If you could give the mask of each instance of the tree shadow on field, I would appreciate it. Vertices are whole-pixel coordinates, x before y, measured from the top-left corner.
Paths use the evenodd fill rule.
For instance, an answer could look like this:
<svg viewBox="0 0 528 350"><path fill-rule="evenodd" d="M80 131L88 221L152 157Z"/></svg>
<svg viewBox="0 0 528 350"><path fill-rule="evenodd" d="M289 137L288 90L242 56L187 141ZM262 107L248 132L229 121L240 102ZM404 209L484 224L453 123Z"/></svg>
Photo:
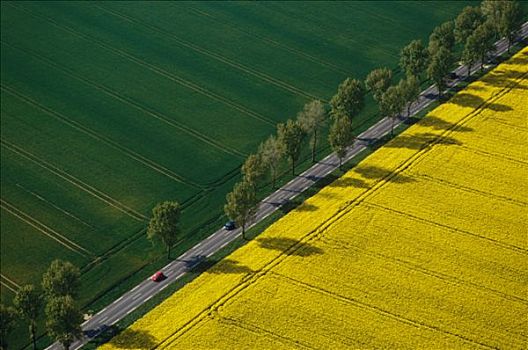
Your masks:
<svg viewBox="0 0 528 350"><path fill-rule="evenodd" d="M191 269L191 272L198 273L206 272L213 274L249 274L254 272L253 270L246 266L239 263L238 261L230 259L206 259L208 260L203 260L197 265Z"/></svg>
<svg viewBox="0 0 528 350"><path fill-rule="evenodd" d="M496 112L505 112L513 110L511 107L503 104L495 103L486 103L486 101L480 97L476 95L469 93L465 92L461 92L456 95L449 101L450 103L464 107L474 108L475 109L481 107L485 103L484 109L489 109Z"/></svg>
<svg viewBox="0 0 528 350"><path fill-rule="evenodd" d="M125 349L152 349L158 345L154 336L152 336L149 332L142 330L136 330L128 328L120 332L118 337L113 338L109 343L116 348Z"/></svg>
<svg viewBox="0 0 528 350"><path fill-rule="evenodd" d="M472 128L461 125L458 125L444 120L436 116L430 114L423 118L420 122L420 126L428 127L434 130L445 130L456 129L456 131L465 132L469 132L475 130Z"/></svg>
<svg viewBox="0 0 528 350"><path fill-rule="evenodd" d="M331 187L345 188L349 187L364 188L368 188L369 186L364 180L356 178L344 177L338 179L329 185Z"/></svg>
<svg viewBox="0 0 528 350"><path fill-rule="evenodd" d="M305 257L313 255L323 254L324 251L320 248L312 245L308 243L303 243L297 240L289 238L281 237L274 237L272 238L260 238L256 240L262 248L270 249L279 251L291 256L296 256Z"/></svg>
<svg viewBox="0 0 528 350"><path fill-rule="evenodd" d="M369 165L361 165L353 169L355 172L359 174L363 177L367 179L378 180L385 178L394 173L393 171L380 167ZM399 173L386 180L389 182L398 183L409 183L417 181L409 176L405 175L401 173Z"/></svg>
<svg viewBox="0 0 528 350"><path fill-rule="evenodd" d="M451 137L445 136L440 137L440 136L430 133L418 133L420 134L408 135L400 135L396 138L384 145L385 147L392 148L405 148L414 150L418 150L422 149L426 147L433 142L443 145L461 145L463 143Z"/></svg>

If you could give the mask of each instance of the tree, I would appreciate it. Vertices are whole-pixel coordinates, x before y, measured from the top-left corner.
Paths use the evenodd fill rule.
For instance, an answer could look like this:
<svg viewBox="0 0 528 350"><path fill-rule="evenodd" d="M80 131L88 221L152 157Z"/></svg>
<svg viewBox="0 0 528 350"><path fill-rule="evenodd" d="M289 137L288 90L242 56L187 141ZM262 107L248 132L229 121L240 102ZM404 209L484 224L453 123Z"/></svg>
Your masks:
<svg viewBox="0 0 528 350"><path fill-rule="evenodd" d="M415 76L411 75L404 79L400 80L398 87L402 95L402 99L407 106L407 115L410 116L410 109L413 103L418 97L420 93L420 85L418 80Z"/></svg>
<svg viewBox="0 0 528 350"><path fill-rule="evenodd" d="M330 102L332 117L343 114L351 119L361 111L364 106L365 89L361 81L356 79L348 78L339 85L337 93L332 98Z"/></svg>
<svg viewBox="0 0 528 350"><path fill-rule="evenodd" d="M454 25L453 21L447 21L440 25L435 28L430 36L429 41L429 54L432 56L442 47L446 49L450 52L452 52L455 42L454 29Z"/></svg>
<svg viewBox="0 0 528 350"><path fill-rule="evenodd" d="M292 175L295 175L295 165L300 155L302 143L304 137L304 133L298 122L290 119L285 124L283 123L278 124L277 129L278 139L280 143L284 146L285 154L289 159L292 167Z"/></svg>
<svg viewBox="0 0 528 350"><path fill-rule="evenodd" d="M421 40L413 40L406 46L401 50L400 55L400 66L406 73L408 75L420 76L421 73L426 69L429 57L427 49L423 45Z"/></svg>
<svg viewBox="0 0 528 350"><path fill-rule="evenodd" d="M365 81L365 85L372 93L374 98L378 103L380 100L382 95L388 88L391 84L392 76L392 71L388 68L379 68L370 72L367 76Z"/></svg>
<svg viewBox="0 0 528 350"><path fill-rule="evenodd" d="M46 327L51 337L56 341L60 342L66 350L68 350L71 344L82 336L81 324L83 321L83 317L81 312L74 302L71 296L67 295L65 296L55 296L50 298L47 303L45 311L47 319L46 322Z"/></svg>
<svg viewBox="0 0 528 350"><path fill-rule="evenodd" d="M501 6L500 17L498 25L498 31L501 36L506 38L508 42L508 53L511 46L515 39L516 33L520 28L523 22L523 15L521 7L517 1L503 1Z"/></svg>
<svg viewBox="0 0 528 350"><path fill-rule="evenodd" d="M455 21L455 27L454 31L456 42L461 43L465 43L467 39L474 31L477 27L483 23L485 19L479 6L478 7L466 6L458 16Z"/></svg>
<svg viewBox="0 0 528 350"><path fill-rule="evenodd" d="M323 103L318 100L314 100L304 105L303 109L297 116L297 120L304 133L311 135L310 142L312 149L312 163L315 163L316 147L318 139L318 129L325 123L326 119L326 111Z"/></svg>
<svg viewBox="0 0 528 350"><path fill-rule="evenodd" d="M481 11L485 18L486 22L490 24L493 30L494 34L494 38L498 37L500 30L500 26L502 14L502 6L503 1L491 0L485 0L481 2Z"/></svg>
<svg viewBox="0 0 528 350"><path fill-rule="evenodd" d="M8 307L3 304L0 304L0 349L7 349L8 344L7 343L7 337L16 324L16 311L12 307Z"/></svg>
<svg viewBox="0 0 528 350"><path fill-rule="evenodd" d="M56 259L50 265L50 266L43 276L42 283L42 287L47 297L56 296L64 296L68 295L75 297L78 293L80 285L80 272L78 268L69 262Z"/></svg>
<svg viewBox="0 0 528 350"><path fill-rule="evenodd" d="M445 48L441 47L432 57L429 65L427 71L428 76L437 86L439 94L439 97L442 96L442 93L446 86L444 79L450 70L450 67L452 63L452 56L450 52Z"/></svg>
<svg viewBox="0 0 528 350"><path fill-rule="evenodd" d="M36 290L34 286L30 284L22 287L18 290L16 295L13 301L13 303L18 312L21 316L29 321L29 328L30 340L33 344L33 348L36 350L36 332L37 320L40 314L43 304L43 300L42 296L39 291Z"/></svg>
<svg viewBox="0 0 528 350"><path fill-rule="evenodd" d="M226 214L230 219L235 221L238 226L242 227L242 236L245 240L245 227L254 217L257 211L258 206L258 202L255 191L253 186L245 181L243 181L234 185L233 191L226 195L226 203L224 207L224 210Z"/></svg>
<svg viewBox="0 0 528 350"><path fill-rule="evenodd" d="M492 25L488 23L484 23L476 29L472 35L468 39L470 42L472 53L472 55L480 60L482 70L485 62L490 51L494 50L495 47L494 42L494 38Z"/></svg>
<svg viewBox="0 0 528 350"><path fill-rule="evenodd" d="M393 135L394 125L394 121L398 116L403 108L405 104L404 97L401 88L402 84L400 81L400 84L396 86L392 86L383 94L380 105L380 111L383 116L388 116L391 120L391 136Z"/></svg>
<svg viewBox="0 0 528 350"><path fill-rule="evenodd" d="M337 115L334 120L329 132L329 142L333 150L336 154L339 159L339 168L342 169L342 161L346 155L348 147L353 144L354 140L354 136L352 127L352 123L348 117L344 115Z"/></svg>
<svg viewBox="0 0 528 350"><path fill-rule="evenodd" d="M260 156L264 168L269 168L272 182L272 188L275 188L277 169L281 160L284 155L284 147L274 135L271 135L266 141L259 146L258 152Z"/></svg>
<svg viewBox="0 0 528 350"><path fill-rule="evenodd" d="M161 239L167 250L167 258L170 259L170 253L171 247L176 243L180 233L179 222L181 211L179 203L175 201L166 201L156 205L152 211L152 216L147 229L147 235L150 240L156 237Z"/></svg>
<svg viewBox="0 0 528 350"><path fill-rule="evenodd" d="M257 182L261 179L264 174L265 170L263 162L260 153L256 153L258 154L253 154L249 155L242 167L241 171L244 176L245 181L246 181L250 184L256 188L257 186Z"/></svg>

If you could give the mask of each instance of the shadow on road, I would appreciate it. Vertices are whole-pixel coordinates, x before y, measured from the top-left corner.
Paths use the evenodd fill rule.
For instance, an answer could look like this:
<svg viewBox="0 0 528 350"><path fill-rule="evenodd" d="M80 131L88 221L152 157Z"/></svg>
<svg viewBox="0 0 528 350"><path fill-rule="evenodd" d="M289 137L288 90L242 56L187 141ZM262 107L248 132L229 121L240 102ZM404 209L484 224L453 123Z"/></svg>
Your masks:
<svg viewBox="0 0 528 350"><path fill-rule="evenodd" d="M203 260L190 271L194 273L198 273L207 272L213 274L249 274L255 272L247 266L241 264L237 261L230 259L206 259L208 260Z"/></svg>
<svg viewBox="0 0 528 350"><path fill-rule="evenodd" d="M313 255L322 254L324 251L320 248L312 245L308 243L303 243L297 240L289 238L281 237L276 237L272 238L260 238L256 240L262 248L270 249L279 251L284 253L288 255L295 256L305 257Z"/></svg>

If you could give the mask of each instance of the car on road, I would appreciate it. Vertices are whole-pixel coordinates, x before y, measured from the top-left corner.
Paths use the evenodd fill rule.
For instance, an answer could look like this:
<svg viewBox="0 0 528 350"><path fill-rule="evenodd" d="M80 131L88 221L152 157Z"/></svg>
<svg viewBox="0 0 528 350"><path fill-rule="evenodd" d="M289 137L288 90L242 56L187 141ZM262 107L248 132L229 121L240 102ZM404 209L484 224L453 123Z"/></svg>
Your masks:
<svg viewBox="0 0 528 350"><path fill-rule="evenodd" d="M448 77L450 80L454 80L458 78L458 77L457 73L453 72L450 72L448 76Z"/></svg>
<svg viewBox="0 0 528 350"><path fill-rule="evenodd" d="M227 231L234 230L236 227L236 225L234 221L232 220L228 221L224 226L223 225L224 229L229 230Z"/></svg>
<svg viewBox="0 0 528 350"><path fill-rule="evenodd" d="M158 282L163 280L167 277L162 273L164 272L159 271L157 272L151 276L151 280L155 282Z"/></svg>

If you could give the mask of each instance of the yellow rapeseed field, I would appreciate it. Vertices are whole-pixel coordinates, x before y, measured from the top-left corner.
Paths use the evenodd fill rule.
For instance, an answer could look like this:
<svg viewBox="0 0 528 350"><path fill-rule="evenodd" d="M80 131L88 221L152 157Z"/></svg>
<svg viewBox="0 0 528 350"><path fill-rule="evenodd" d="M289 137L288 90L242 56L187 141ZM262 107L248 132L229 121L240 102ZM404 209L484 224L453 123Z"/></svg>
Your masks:
<svg viewBox="0 0 528 350"><path fill-rule="evenodd" d="M374 348L421 349L484 348L519 349L528 347L528 183L528 48L513 58L462 91L330 185L274 224L256 239L232 254L172 296L105 345L102 349L165 348L185 349Z"/></svg>

